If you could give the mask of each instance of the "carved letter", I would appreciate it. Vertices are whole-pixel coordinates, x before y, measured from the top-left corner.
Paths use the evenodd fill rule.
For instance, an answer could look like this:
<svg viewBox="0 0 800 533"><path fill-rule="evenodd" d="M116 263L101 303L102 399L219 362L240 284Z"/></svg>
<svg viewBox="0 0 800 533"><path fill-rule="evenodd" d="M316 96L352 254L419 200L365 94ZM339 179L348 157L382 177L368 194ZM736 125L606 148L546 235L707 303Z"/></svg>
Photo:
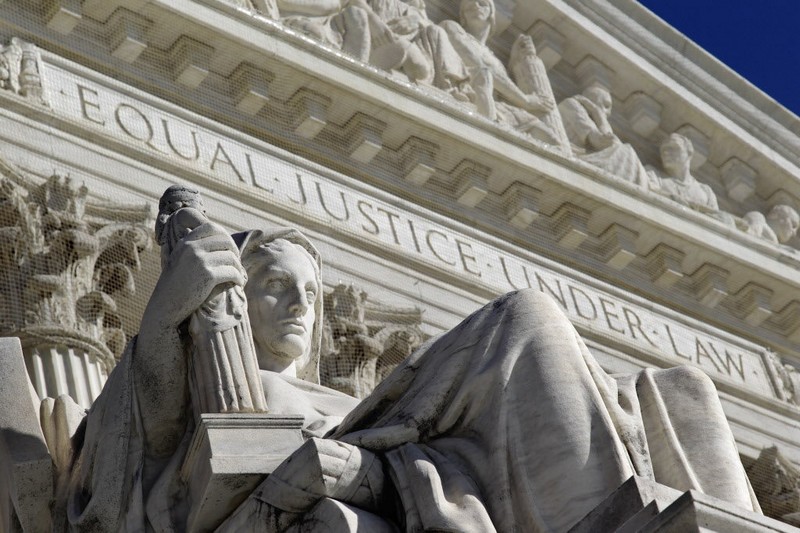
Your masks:
<svg viewBox="0 0 800 533"><path fill-rule="evenodd" d="M395 244L401 245L399 240L398 235L395 224L395 219L400 219L399 215L388 211L382 208L378 207L376 210L380 213L386 214L388 219L393 236Z"/></svg>
<svg viewBox="0 0 800 533"><path fill-rule="evenodd" d="M499 255L502 268L506 279L511 287L516 290L519 290L523 287L519 287L512 281L506 262L505 257ZM531 285L527 270L525 266L526 265L522 265L522 270L524 275L527 288L531 288Z"/></svg>
<svg viewBox="0 0 800 533"><path fill-rule="evenodd" d="M371 224L371 228L362 224L362 229L368 233L374 235L379 235L380 231L379 227L376 223L364 209L364 206L368 206L370 210L374 207L370 204L362 199L357 202L357 206L360 212L367 220Z"/></svg>
<svg viewBox="0 0 800 533"><path fill-rule="evenodd" d="M598 297L602 311L603 311L608 327L613 331L620 333L624 335L626 332L624 328L620 327L615 327L612 323L611 319L619 320L619 317L613 310L616 304L613 302L601 297Z"/></svg>
<svg viewBox="0 0 800 533"><path fill-rule="evenodd" d="M218 140L215 152L210 165L210 170L216 170L215 167L218 161L230 166L241 182L245 182L242 176Z"/></svg>
<svg viewBox="0 0 800 533"><path fill-rule="evenodd" d="M419 244L418 238L416 234L415 228L412 220L408 218L408 222L412 237L416 250L419 253L423 252L422 251Z"/></svg>
<svg viewBox="0 0 800 533"><path fill-rule="evenodd" d="M653 347L657 347L659 346L649 338L642 328L641 321L639 317L631 310L623 306L623 312L629 329L633 338L637 339L635 331L638 330L644 339Z"/></svg>
<svg viewBox="0 0 800 533"><path fill-rule="evenodd" d="M200 153L196 132L191 129L191 135L194 148L194 154L187 156L183 154L174 146L169 129L169 124L166 119L162 119L162 123L166 140L168 145L172 151L175 154L183 159L190 161L195 161L199 159Z"/></svg>
<svg viewBox="0 0 800 533"><path fill-rule="evenodd" d="M80 104L83 118L90 121L103 126L106 124L105 120L101 118L97 118L90 116L88 109L92 108L100 112L100 107L97 101L98 94L97 91L81 85L77 85ZM87 100L87 93L93 95L93 101Z"/></svg>
<svg viewBox="0 0 800 533"><path fill-rule="evenodd" d="M307 203L307 197L305 192L304 185L302 180L302 176L299 172L296 173L297 183L300 194L300 200L292 198L288 198L293 202L304 207Z"/></svg>
<svg viewBox="0 0 800 533"><path fill-rule="evenodd" d="M596 308L594 304L588 294L581 289L570 285L569 289L577 314L584 319L594 320L598 317L597 313ZM591 307L591 315L585 315L582 310L578 302L576 297L576 293L580 294Z"/></svg>
<svg viewBox="0 0 800 533"><path fill-rule="evenodd" d="M728 350L724 350L725 355L725 359L722 358L713 343L709 341L709 346L716 356L718 361L723 365L728 375L732 375L731 370L731 363L744 382L745 376L743 365L743 362L741 354L737 354L739 359L739 365L736 364Z"/></svg>
<svg viewBox="0 0 800 533"><path fill-rule="evenodd" d="M151 148L159 152L162 152L152 142L154 135L154 130L148 118L138 109L130 105L122 103L117 106L115 113L115 119L120 128L130 137L144 143ZM144 138L139 137L132 132L122 119L122 110L128 110L132 111L134 115L140 118L146 129L146 134Z"/></svg>
<svg viewBox="0 0 800 533"><path fill-rule="evenodd" d="M477 266L476 258L472 255L466 255L465 248L469 251L473 253L471 249L471 245L462 241L455 239L461 261L463 267L465 271L471 274L475 275L480 278L482 274L480 271L474 271L469 268L468 263L469 262L472 264Z"/></svg>
<svg viewBox="0 0 800 533"><path fill-rule="evenodd" d="M540 291L544 293L547 293L560 303L564 310L568 310L567 303L560 281L561 280L556 279L555 281L558 289L558 294L548 285L544 281L542 277L540 277L537 272L536 277Z"/></svg>
<svg viewBox="0 0 800 533"><path fill-rule="evenodd" d="M698 364L701 364L701 357L704 357L711 361L717 372L720 372L720 369L716 362L707 351L699 338L695 336L696 352L696 360Z"/></svg>
<svg viewBox="0 0 800 533"><path fill-rule="evenodd" d="M437 230L431 229L426 232L426 241L429 248L436 258L437 258L444 263L450 266L456 266L456 261L449 261L440 255L433 246L431 237L434 235L437 235L443 238L445 242L449 242L447 235Z"/></svg>
<svg viewBox="0 0 800 533"><path fill-rule="evenodd" d="M680 357L691 361L692 359L690 355L680 353L676 344L669 325L665 324L664 325L667 333L675 355Z"/></svg>
<svg viewBox="0 0 800 533"><path fill-rule="evenodd" d="M322 192L320 182L315 182L319 200L325 212L333 218L339 221L345 222L349 220L350 217L349 210L345 196L343 191L339 191L344 212L344 216L338 216L331 212L328 208L325 201L324 196Z"/></svg>

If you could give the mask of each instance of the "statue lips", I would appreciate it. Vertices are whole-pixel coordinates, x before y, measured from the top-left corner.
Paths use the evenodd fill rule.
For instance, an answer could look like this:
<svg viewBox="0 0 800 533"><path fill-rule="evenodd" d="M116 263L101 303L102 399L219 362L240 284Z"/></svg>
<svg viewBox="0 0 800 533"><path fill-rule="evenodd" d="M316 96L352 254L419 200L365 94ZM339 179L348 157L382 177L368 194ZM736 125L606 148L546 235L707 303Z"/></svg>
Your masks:
<svg viewBox="0 0 800 533"><path fill-rule="evenodd" d="M294 318L286 319L279 321L279 325L285 334L290 334L305 335L307 331L306 325L302 321L302 319L298 317L299 318Z"/></svg>

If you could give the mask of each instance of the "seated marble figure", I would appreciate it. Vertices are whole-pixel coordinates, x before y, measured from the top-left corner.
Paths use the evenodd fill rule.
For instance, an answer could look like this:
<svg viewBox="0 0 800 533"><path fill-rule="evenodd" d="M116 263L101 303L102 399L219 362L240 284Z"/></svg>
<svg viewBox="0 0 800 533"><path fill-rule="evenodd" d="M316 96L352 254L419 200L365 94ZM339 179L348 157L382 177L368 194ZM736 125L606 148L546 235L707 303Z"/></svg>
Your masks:
<svg viewBox="0 0 800 533"><path fill-rule="evenodd" d="M612 108L612 97L608 90L597 86L592 86L585 90L582 94L567 98L558 105L567 135L578 158L598 167L621 179L634 183L647 190L649 183L649 177L633 147L629 144L622 142L612 129L609 120Z"/></svg>
<svg viewBox="0 0 800 533"><path fill-rule="evenodd" d="M559 136L548 123L539 119L538 115L552 112L556 108L551 92L538 94L531 88L526 92L517 85L501 62L487 44L488 39L494 30L496 7L493 0L462 0L459 9L459 22L449 20L441 22L441 26L446 31L453 48L461 58L468 74L472 91L470 98L480 114L490 119L511 125L514 128L551 144L559 144ZM543 65L538 74L546 79Z"/></svg>
<svg viewBox="0 0 800 533"><path fill-rule="evenodd" d="M778 204L773 207L766 216L757 211L748 212L742 217L739 227L746 233L763 239L776 244L786 244L796 235L800 224L800 214L791 206L784 204Z"/></svg>
<svg viewBox="0 0 800 533"><path fill-rule="evenodd" d="M679 134L673 133L661 144L660 152L664 174L655 170L651 172L651 189L655 192L698 211L711 214L719 211L716 195L708 185L698 182L691 173L691 160L694 150L692 142L687 138Z"/></svg>
<svg viewBox="0 0 800 533"><path fill-rule="evenodd" d="M80 531L183 531L187 512L179 469L194 427L184 324L218 286L244 286L261 383L272 414L303 414L306 444L280 465L223 524L222 531L312 531L315 510L332 499L352 508L371 531L566 531L633 474L682 490L695 489L750 510L758 510L713 384L700 370L688 367L642 371L634 375L610 376L600 367L556 302L538 291L526 290L503 295L475 312L451 330L425 342L362 402L319 385L318 367L322 309L320 258L312 244L297 231L286 229L255 230L232 236L206 221L183 236L164 259L161 276L145 312L138 337L132 341L76 436L73 464L63 483L63 526Z"/></svg>

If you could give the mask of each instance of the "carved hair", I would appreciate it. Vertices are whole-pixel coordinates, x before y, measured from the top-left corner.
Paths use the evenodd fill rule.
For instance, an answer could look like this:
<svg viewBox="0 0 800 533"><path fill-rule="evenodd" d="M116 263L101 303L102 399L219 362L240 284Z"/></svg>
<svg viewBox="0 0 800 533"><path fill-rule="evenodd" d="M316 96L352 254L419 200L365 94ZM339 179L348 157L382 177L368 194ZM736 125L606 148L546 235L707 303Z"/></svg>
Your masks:
<svg viewBox="0 0 800 533"><path fill-rule="evenodd" d="M773 207L767 216L768 222L773 229L776 229L776 225L784 221L788 221L793 229L795 233L800 225L800 215L795 209L788 205L780 204ZM794 233L786 238L781 239L781 234L776 230L776 234L780 242L785 242L793 237Z"/></svg>
<svg viewBox="0 0 800 533"><path fill-rule="evenodd" d="M694 148L693 144L691 140L685 136L677 133L672 133L664 143L673 142L682 145L691 159L694 153Z"/></svg>
<svg viewBox="0 0 800 533"><path fill-rule="evenodd" d="M594 103L600 102L601 97L606 96L610 96L610 92L606 89L602 87L596 85L592 85L583 91L583 96L584 96Z"/></svg>
<svg viewBox="0 0 800 533"><path fill-rule="evenodd" d="M770 212L768 216L769 220L776 220L784 218L787 218L793 221L797 225L800 221L800 215L795 209L788 205L780 204L773 207Z"/></svg>

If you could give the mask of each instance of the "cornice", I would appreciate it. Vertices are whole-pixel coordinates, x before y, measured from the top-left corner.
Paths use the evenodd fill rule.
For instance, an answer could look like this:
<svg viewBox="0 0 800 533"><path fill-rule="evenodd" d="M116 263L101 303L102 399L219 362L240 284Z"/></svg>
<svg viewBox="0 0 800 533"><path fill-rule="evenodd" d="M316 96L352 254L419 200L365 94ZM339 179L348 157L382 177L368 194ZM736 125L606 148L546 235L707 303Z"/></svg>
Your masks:
<svg viewBox="0 0 800 533"><path fill-rule="evenodd" d="M37 21L6 18L4 31L16 30L55 54L45 54L46 60L92 77L88 70L68 65L58 54L99 71L112 71L118 80L210 120L241 132L236 135L249 145L256 138L283 148L322 167L338 171L465 224L709 322L785 352L796 353L800 337L800 313L795 312L800 258L797 251L759 240L669 200L642 192L627 182L485 120L434 91L428 91L356 61L272 22L213 0L156 0L146 3L125 3L131 12L152 25L141 42L141 54L115 54L121 44L108 33L120 23L112 1L102 5L111 10L103 21L88 16L65 37L48 32ZM59 123L48 108L0 92L9 109L24 109L24 114L52 125ZM61 122L58 126L109 147L115 143L75 123ZM154 165L165 167L151 155Z"/></svg>

